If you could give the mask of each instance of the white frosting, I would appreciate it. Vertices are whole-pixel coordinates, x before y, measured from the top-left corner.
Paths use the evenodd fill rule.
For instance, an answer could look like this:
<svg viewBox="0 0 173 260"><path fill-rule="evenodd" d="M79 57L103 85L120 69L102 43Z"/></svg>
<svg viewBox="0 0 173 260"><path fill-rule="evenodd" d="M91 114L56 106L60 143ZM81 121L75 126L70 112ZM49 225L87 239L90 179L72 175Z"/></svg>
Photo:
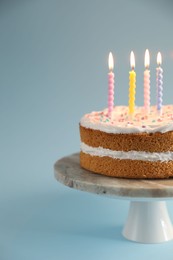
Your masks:
<svg viewBox="0 0 173 260"><path fill-rule="evenodd" d="M157 161L166 162L172 160L173 160L173 152L166 152L158 153L154 152L154 153L149 152L137 151L130 151L126 152L122 151L115 151L108 149L107 149L100 147L93 147L89 146L82 142L81 143L81 151L92 156L97 156L102 157L107 156L116 159L127 159L134 160L153 161Z"/></svg>
<svg viewBox="0 0 173 260"><path fill-rule="evenodd" d="M147 116L143 107L136 107L135 112L132 118L129 118L128 107L126 106L115 106L110 119L108 116L108 110L104 109L103 111L93 112L89 114L84 115L79 123L84 127L102 131L109 133L138 133L143 132L152 133L159 132L164 133L169 131L173 131L173 105L167 105L162 107L162 116L159 116L155 106L151 106L150 112Z"/></svg>

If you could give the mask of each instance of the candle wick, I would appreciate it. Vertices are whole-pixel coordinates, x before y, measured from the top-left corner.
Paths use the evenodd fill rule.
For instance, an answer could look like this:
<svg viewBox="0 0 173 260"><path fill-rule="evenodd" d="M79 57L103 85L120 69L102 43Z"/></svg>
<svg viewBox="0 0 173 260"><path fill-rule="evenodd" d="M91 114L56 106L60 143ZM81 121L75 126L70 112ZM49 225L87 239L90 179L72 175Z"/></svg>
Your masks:
<svg viewBox="0 0 173 260"><path fill-rule="evenodd" d="M161 63L159 61L158 63L158 67L160 68L161 67Z"/></svg>

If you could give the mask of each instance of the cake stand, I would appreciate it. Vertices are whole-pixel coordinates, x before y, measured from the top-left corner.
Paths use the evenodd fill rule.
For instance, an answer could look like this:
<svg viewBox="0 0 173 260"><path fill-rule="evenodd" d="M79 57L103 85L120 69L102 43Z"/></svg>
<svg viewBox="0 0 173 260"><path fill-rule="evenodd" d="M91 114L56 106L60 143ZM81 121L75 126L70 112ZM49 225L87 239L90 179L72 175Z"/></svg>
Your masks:
<svg viewBox="0 0 173 260"><path fill-rule="evenodd" d="M127 219L122 234L126 239L142 243L162 243L173 239L173 228L168 213L165 200L173 198L173 179L155 180L147 180L125 179L108 177L96 174L81 168L79 162L79 153L76 153L58 160L54 165L55 177L58 181L67 186L78 190L85 191L114 198L131 200L130 207Z"/></svg>

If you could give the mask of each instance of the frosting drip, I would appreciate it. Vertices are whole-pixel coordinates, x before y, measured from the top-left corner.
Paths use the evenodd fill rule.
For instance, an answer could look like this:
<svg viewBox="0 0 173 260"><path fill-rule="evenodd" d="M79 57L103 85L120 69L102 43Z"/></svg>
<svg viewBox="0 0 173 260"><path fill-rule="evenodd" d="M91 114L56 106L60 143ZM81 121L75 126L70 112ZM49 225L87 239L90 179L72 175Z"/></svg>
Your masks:
<svg viewBox="0 0 173 260"><path fill-rule="evenodd" d="M115 106L112 112L112 116L108 118L108 109L104 109L103 111L93 112L89 114L84 115L79 123L84 127L102 131L109 133L138 133L143 132L152 133L159 132L164 133L169 131L173 131L173 105L167 105L162 107L162 113L161 117L158 113L156 106L150 106L150 113L146 114L144 107L136 107L135 112L132 118L129 117L129 111L127 106Z"/></svg>
<svg viewBox="0 0 173 260"><path fill-rule="evenodd" d="M158 153L154 152L154 153L138 151L130 151L126 152L122 151L115 151L108 149L103 148L101 147L97 147L97 148L89 146L82 142L81 143L81 151L83 151L83 152L91 155L92 156L97 156L102 157L107 156L116 159L127 159L134 160L153 161L157 161L166 162L172 160L173 160L173 152L166 152Z"/></svg>

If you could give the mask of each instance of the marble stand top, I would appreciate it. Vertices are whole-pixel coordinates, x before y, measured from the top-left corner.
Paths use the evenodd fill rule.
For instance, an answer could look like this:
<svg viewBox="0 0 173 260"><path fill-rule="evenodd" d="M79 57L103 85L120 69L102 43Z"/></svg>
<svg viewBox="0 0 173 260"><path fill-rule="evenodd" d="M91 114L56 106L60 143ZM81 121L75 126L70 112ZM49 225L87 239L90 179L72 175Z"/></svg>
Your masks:
<svg viewBox="0 0 173 260"><path fill-rule="evenodd" d="M79 153L77 153L63 158L57 161L54 166L55 173L55 177L58 181L67 186L72 188L97 194L102 195L113 197L120 198L135 200L162 200L169 199L173 198L173 179L155 180L148 180L126 179L109 177L100 175L86 170L80 167L79 158Z"/></svg>

